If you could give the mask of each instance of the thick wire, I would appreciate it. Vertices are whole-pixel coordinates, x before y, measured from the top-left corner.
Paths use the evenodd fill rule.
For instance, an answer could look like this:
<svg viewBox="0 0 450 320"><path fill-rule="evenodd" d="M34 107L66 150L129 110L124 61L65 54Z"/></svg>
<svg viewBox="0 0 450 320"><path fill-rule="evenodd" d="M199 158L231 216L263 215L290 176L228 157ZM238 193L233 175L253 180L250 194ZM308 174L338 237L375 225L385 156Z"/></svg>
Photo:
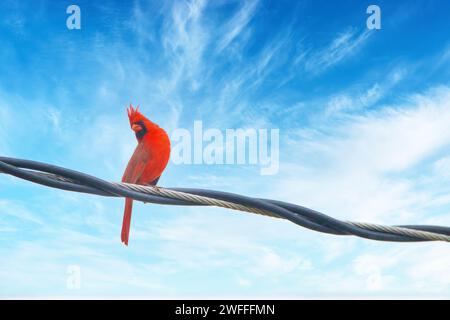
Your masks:
<svg viewBox="0 0 450 320"><path fill-rule="evenodd" d="M136 185L124 183L113 183L76 171L48 164L28 160L0 157L0 172L43 185L69 191L112 197L127 197L143 202L167 205L214 206L286 219L301 226L316 231L336 235L353 235L374 240L404 242L431 241L443 241L450 242L450 227L426 225L387 226L358 222L347 222L336 219L314 210L293 204L275 200L253 198L231 193L212 190L185 188L166 188Z"/></svg>

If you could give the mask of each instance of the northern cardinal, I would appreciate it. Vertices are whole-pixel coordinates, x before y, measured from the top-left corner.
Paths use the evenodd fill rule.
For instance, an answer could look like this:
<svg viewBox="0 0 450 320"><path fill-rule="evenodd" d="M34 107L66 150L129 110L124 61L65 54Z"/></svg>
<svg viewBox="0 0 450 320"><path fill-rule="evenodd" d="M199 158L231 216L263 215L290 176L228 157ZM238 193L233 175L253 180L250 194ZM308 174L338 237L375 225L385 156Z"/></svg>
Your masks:
<svg viewBox="0 0 450 320"><path fill-rule="evenodd" d="M170 140L165 130L149 120L139 112L139 106L135 110L131 104L127 111L131 128L135 133L138 144L129 162L122 178L122 182L144 185L156 185L169 160L170 154ZM133 200L126 197L121 236L122 243L128 245L129 234Z"/></svg>

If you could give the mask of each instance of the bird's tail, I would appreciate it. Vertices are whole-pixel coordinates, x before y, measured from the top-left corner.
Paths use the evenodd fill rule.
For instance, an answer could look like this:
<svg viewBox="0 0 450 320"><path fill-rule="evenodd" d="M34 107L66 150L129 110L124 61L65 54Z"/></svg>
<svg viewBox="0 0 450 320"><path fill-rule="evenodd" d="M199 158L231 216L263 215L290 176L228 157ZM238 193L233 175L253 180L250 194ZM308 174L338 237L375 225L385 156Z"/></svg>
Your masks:
<svg viewBox="0 0 450 320"><path fill-rule="evenodd" d="M129 234L132 211L132 207L133 201L131 198L126 198L125 205L123 220L121 236L121 241L126 245L128 245Z"/></svg>

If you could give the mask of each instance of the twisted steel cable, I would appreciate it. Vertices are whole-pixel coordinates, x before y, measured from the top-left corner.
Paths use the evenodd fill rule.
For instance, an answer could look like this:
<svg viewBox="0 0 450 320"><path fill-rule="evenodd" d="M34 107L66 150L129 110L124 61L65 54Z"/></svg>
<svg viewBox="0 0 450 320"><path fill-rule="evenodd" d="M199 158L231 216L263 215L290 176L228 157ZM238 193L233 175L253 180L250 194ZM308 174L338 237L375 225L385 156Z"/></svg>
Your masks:
<svg viewBox="0 0 450 320"><path fill-rule="evenodd" d="M368 223L345 221L336 219L314 210L297 205L276 200L253 198L231 193L212 190L185 188L167 188L137 185L126 183L113 183L76 171L48 164L32 161L12 158L0 157L0 172L39 184L64 190L110 197L126 197L143 202L167 205L213 206L285 219L309 229L320 232L337 235L352 235L369 239L383 241L409 242L426 241L443 241L450 242L450 227L426 225L387 226Z"/></svg>

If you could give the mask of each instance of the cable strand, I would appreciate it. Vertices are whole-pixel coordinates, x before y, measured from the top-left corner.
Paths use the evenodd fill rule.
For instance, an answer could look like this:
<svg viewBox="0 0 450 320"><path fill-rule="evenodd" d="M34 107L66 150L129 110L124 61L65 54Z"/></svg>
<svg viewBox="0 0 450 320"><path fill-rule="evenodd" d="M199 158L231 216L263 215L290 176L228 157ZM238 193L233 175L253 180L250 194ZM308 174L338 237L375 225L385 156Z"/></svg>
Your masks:
<svg viewBox="0 0 450 320"><path fill-rule="evenodd" d="M416 225L388 226L362 222L342 221L308 208L293 204L276 200L255 198L248 197L241 195L213 190L186 188L169 188L110 182L77 171L39 162L12 158L0 157L0 173L7 174L42 185L63 190L110 197L125 197L144 202L164 205L193 206L213 206L271 217L285 219L303 227L316 231L336 235L352 235L374 240L383 241L409 242L426 241L441 241L450 242L450 227L440 226Z"/></svg>

